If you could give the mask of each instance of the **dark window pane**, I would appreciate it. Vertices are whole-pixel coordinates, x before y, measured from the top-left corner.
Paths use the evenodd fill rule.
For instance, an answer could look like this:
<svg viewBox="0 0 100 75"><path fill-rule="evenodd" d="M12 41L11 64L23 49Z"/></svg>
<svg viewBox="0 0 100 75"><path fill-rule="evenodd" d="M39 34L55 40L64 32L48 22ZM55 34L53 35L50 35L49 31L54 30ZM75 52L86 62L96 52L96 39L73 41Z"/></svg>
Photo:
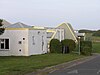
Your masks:
<svg viewBox="0 0 100 75"><path fill-rule="evenodd" d="M22 44L22 41L17 42L20 44Z"/></svg>
<svg viewBox="0 0 100 75"><path fill-rule="evenodd" d="M22 39L25 40L25 38Z"/></svg>
<svg viewBox="0 0 100 75"><path fill-rule="evenodd" d="M9 49L9 39L5 39L5 49Z"/></svg>
<svg viewBox="0 0 100 75"><path fill-rule="evenodd" d="M4 49L4 43L1 43L1 49Z"/></svg>

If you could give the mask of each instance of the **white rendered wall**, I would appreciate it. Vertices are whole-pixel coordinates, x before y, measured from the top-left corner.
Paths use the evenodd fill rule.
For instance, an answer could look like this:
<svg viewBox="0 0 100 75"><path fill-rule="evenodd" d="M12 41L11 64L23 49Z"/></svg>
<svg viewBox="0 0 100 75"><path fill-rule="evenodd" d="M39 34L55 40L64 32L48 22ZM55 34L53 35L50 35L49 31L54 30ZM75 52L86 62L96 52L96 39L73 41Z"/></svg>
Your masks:
<svg viewBox="0 0 100 75"><path fill-rule="evenodd" d="M64 40L64 29L56 29L56 34L54 38L57 39L61 40L59 41Z"/></svg>
<svg viewBox="0 0 100 75"><path fill-rule="evenodd" d="M29 44L28 50L29 48L29 55L31 55L42 54L47 53L47 49L46 36L46 30L29 30L28 41L29 39L28 46ZM34 37L34 38L33 39L33 37ZM43 46L42 47L42 45L43 45Z"/></svg>
<svg viewBox="0 0 100 75"><path fill-rule="evenodd" d="M6 31L2 34L4 35L0 35L0 38L5 39L5 38L9 39L9 43L10 47L9 45L9 50L1 50L0 48L0 56L28 56L28 43L27 45L28 41L28 29L24 30L4 30ZM20 41L23 43L19 44L19 42ZM25 40L22 39L25 38ZM21 50L21 51L20 52L20 50Z"/></svg>

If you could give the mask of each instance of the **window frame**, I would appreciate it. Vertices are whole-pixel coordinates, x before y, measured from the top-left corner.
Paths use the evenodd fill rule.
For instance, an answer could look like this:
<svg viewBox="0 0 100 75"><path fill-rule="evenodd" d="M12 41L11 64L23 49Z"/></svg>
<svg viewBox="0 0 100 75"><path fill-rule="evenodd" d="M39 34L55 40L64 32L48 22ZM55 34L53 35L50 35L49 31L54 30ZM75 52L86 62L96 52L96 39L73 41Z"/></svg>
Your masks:
<svg viewBox="0 0 100 75"><path fill-rule="evenodd" d="M10 49L10 39L8 38L0 38L0 51L5 51ZM6 40L8 40L8 45L9 45L7 50L6 45ZM1 48L1 44L4 44L4 48ZM5 41L1 43L1 40L3 40Z"/></svg>

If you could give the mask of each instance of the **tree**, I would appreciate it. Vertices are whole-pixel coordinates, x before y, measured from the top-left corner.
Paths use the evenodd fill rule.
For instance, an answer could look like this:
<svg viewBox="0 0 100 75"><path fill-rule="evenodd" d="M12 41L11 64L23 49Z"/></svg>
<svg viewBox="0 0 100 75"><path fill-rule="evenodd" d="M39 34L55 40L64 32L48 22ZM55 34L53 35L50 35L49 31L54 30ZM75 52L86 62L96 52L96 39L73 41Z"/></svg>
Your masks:
<svg viewBox="0 0 100 75"><path fill-rule="evenodd" d="M5 29L4 28L0 28L0 35L4 33ZM2 23L3 21L1 18L0 20L0 27L4 25Z"/></svg>
<svg viewBox="0 0 100 75"><path fill-rule="evenodd" d="M80 32L78 33L92 33L94 31L90 30L87 30L83 29L78 31Z"/></svg>
<svg viewBox="0 0 100 75"><path fill-rule="evenodd" d="M0 26L4 25L2 24L3 20L1 18L0 21Z"/></svg>
<svg viewBox="0 0 100 75"><path fill-rule="evenodd" d="M96 36L100 37L100 30L99 30L95 32L94 32L92 36Z"/></svg>

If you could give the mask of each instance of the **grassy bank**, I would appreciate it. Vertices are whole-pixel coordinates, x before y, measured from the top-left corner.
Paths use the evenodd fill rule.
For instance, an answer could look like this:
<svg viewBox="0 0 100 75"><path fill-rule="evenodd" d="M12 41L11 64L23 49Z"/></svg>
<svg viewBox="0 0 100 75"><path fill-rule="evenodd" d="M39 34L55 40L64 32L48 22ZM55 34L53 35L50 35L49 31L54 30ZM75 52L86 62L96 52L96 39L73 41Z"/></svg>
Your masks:
<svg viewBox="0 0 100 75"><path fill-rule="evenodd" d="M93 52L96 53L100 53L100 42L93 42Z"/></svg>
<svg viewBox="0 0 100 75"><path fill-rule="evenodd" d="M27 57L0 57L0 75L21 75L25 74L29 72L36 71L34 70L38 69L54 65L66 62L77 59L82 57L84 56L80 56L75 54L47 54L43 55L38 55Z"/></svg>
<svg viewBox="0 0 100 75"><path fill-rule="evenodd" d="M86 33L86 38L87 38L93 42L92 44L93 46L93 53L100 53L100 37L92 36L91 32L90 34L89 32L87 35Z"/></svg>

